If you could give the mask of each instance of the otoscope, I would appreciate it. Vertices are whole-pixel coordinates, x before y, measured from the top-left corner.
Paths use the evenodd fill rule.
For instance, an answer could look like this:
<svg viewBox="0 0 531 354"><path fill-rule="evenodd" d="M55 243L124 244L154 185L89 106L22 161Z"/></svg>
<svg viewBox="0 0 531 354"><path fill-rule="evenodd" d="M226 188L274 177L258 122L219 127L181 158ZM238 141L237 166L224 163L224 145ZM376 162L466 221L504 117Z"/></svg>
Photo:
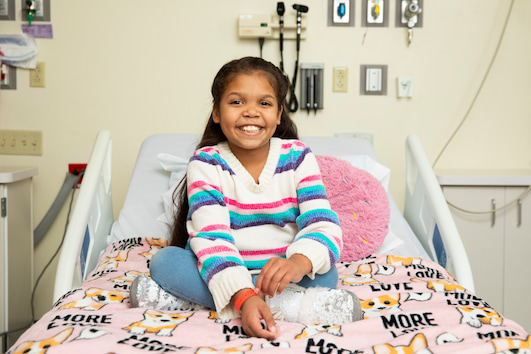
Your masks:
<svg viewBox="0 0 531 354"><path fill-rule="evenodd" d="M302 13L307 13L309 9L307 6L298 4L293 4L293 9L297 10L297 24L296 47L296 56L295 69L291 87L291 93L289 103L289 109L292 113L298 111L298 102L294 92L296 84L298 68L300 47L301 31Z"/></svg>
<svg viewBox="0 0 531 354"><path fill-rule="evenodd" d="M284 17L285 9L284 2L278 2L277 5L277 13L279 17L279 34L280 54L281 59L280 62L280 68L282 72L284 72L283 59L283 35L284 21Z"/></svg>

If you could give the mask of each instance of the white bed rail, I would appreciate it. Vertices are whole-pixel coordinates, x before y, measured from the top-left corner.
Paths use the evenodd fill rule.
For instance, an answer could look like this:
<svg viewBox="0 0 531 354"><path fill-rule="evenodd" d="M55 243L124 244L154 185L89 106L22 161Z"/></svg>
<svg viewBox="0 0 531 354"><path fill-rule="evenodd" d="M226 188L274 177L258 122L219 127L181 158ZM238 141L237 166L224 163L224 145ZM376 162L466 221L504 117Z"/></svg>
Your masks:
<svg viewBox="0 0 531 354"><path fill-rule="evenodd" d="M96 267L100 251L106 247L111 228L114 222L111 188L111 169L112 141L110 131L102 130L97 136L65 237L57 268L53 301L55 301L72 289L80 285L88 272ZM474 292L473 277L466 252L437 180L418 137L411 134L406 141L406 197L404 216L428 253L433 259L453 273L461 285Z"/></svg>
<svg viewBox="0 0 531 354"><path fill-rule="evenodd" d="M423 245L432 258L447 269L455 276L459 283L470 291L474 291L473 276L466 251L441 189L418 136L410 134L406 141L406 192L404 216Z"/></svg>
<svg viewBox="0 0 531 354"><path fill-rule="evenodd" d="M53 298L54 302L70 290L81 284L88 271L95 268L99 255L99 251L106 247L106 237L110 232L114 219L112 203L111 184L112 140L110 132L102 129L98 134L90 156L77 199L85 201L75 205L68 225L57 268Z"/></svg>

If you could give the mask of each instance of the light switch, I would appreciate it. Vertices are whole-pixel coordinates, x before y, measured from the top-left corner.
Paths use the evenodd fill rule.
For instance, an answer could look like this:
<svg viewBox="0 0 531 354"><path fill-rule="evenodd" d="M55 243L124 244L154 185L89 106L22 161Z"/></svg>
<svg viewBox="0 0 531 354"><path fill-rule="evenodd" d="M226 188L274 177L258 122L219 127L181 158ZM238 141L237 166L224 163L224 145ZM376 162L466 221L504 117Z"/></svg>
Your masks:
<svg viewBox="0 0 531 354"><path fill-rule="evenodd" d="M367 65L363 64L365 65L360 65L360 95L387 95L387 65L377 65L371 64Z"/></svg>
<svg viewBox="0 0 531 354"><path fill-rule="evenodd" d="M381 91L382 85L382 69L380 68L369 68L367 69L366 78L366 91L372 92L376 92Z"/></svg>

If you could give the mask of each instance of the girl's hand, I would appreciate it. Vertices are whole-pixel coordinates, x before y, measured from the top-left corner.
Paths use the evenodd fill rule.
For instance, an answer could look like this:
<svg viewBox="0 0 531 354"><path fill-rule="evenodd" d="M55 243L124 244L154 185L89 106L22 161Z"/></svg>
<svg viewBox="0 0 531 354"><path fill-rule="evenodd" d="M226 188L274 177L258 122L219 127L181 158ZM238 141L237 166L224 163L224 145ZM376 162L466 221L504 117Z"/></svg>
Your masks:
<svg viewBox="0 0 531 354"><path fill-rule="evenodd" d="M312 264L307 257L301 254L294 254L289 259L279 258L271 258L265 265L257 278L255 286L259 294L264 294L272 297L276 294L281 293L289 282L296 283L300 282L305 275L311 272L312 268Z"/></svg>
<svg viewBox="0 0 531 354"><path fill-rule="evenodd" d="M244 302L240 310L242 323L242 327L245 333L250 336L264 338L270 340L274 340L279 336L278 329L275 324L275 321L268 306L260 296L252 296ZM263 329L261 321L264 320L267 327L267 329Z"/></svg>

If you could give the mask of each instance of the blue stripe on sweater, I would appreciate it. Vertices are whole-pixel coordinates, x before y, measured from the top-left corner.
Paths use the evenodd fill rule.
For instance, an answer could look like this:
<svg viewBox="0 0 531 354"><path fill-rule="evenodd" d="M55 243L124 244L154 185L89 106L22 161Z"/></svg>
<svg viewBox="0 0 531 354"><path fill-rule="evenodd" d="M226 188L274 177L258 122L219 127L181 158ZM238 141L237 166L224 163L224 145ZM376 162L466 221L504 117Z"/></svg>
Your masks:
<svg viewBox="0 0 531 354"><path fill-rule="evenodd" d="M234 174L233 170L230 167L221 156L217 153L215 153L211 155L205 152L200 151L194 155L190 158L190 162L195 161L199 161L214 166L220 166L222 170L227 171L232 175Z"/></svg>
<svg viewBox="0 0 531 354"><path fill-rule="evenodd" d="M212 240L221 240L226 241L232 244L235 244L233 236L229 233L227 233L218 231L216 232L201 232L197 233L196 237L203 239Z"/></svg>
<svg viewBox="0 0 531 354"><path fill-rule="evenodd" d="M262 269L265 264L271 259L271 258L270 254L269 256L264 256L268 258L262 260L244 261L245 266L249 269L251 270L258 269ZM285 255L275 255L275 257L286 258Z"/></svg>
<svg viewBox="0 0 531 354"><path fill-rule="evenodd" d="M339 251L335 244L329 239L325 237L319 232L310 232L312 233L305 234L296 240L307 239L315 241L316 241L322 244L328 248L330 264L335 264L339 259Z"/></svg>
<svg viewBox="0 0 531 354"><path fill-rule="evenodd" d="M189 200L190 210L190 214L192 214L198 209L204 206L209 205L215 205L226 206L224 199L224 195L216 190L211 190L207 191L200 191L195 193L190 196Z"/></svg>
<svg viewBox="0 0 531 354"><path fill-rule="evenodd" d="M281 213L264 214L266 213L248 214L240 214L231 210L230 215L231 229L241 229L247 227L265 225L277 225L283 228L286 224L295 223L299 214L299 208L291 208Z"/></svg>
<svg viewBox="0 0 531 354"><path fill-rule="evenodd" d="M298 189L297 192L298 202L301 203L305 201L318 199L322 199L327 200L327 197L325 189L323 185L321 184L311 186L307 187Z"/></svg>
<svg viewBox="0 0 531 354"><path fill-rule="evenodd" d="M309 225L318 222L323 221L333 223L339 226L340 225L338 217L336 213L328 209L314 209L306 212L300 215L297 220L297 224L299 225L299 229L303 229Z"/></svg>
<svg viewBox="0 0 531 354"><path fill-rule="evenodd" d="M307 154L311 152L310 148L306 148L301 151L297 151L291 150L291 154L280 155L279 161L275 170L275 175L287 171L292 170L296 170L304 160Z"/></svg>
<svg viewBox="0 0 531 354"><path fill-rule="evenodd" d="M240 266L244 266L240 259L233 257L219 257L214 256L207 258L203 264L203 267L201 271L201 276L205 281L208 287L209 283L213 276L217 274L225 269L232 267Z"/></svg>

